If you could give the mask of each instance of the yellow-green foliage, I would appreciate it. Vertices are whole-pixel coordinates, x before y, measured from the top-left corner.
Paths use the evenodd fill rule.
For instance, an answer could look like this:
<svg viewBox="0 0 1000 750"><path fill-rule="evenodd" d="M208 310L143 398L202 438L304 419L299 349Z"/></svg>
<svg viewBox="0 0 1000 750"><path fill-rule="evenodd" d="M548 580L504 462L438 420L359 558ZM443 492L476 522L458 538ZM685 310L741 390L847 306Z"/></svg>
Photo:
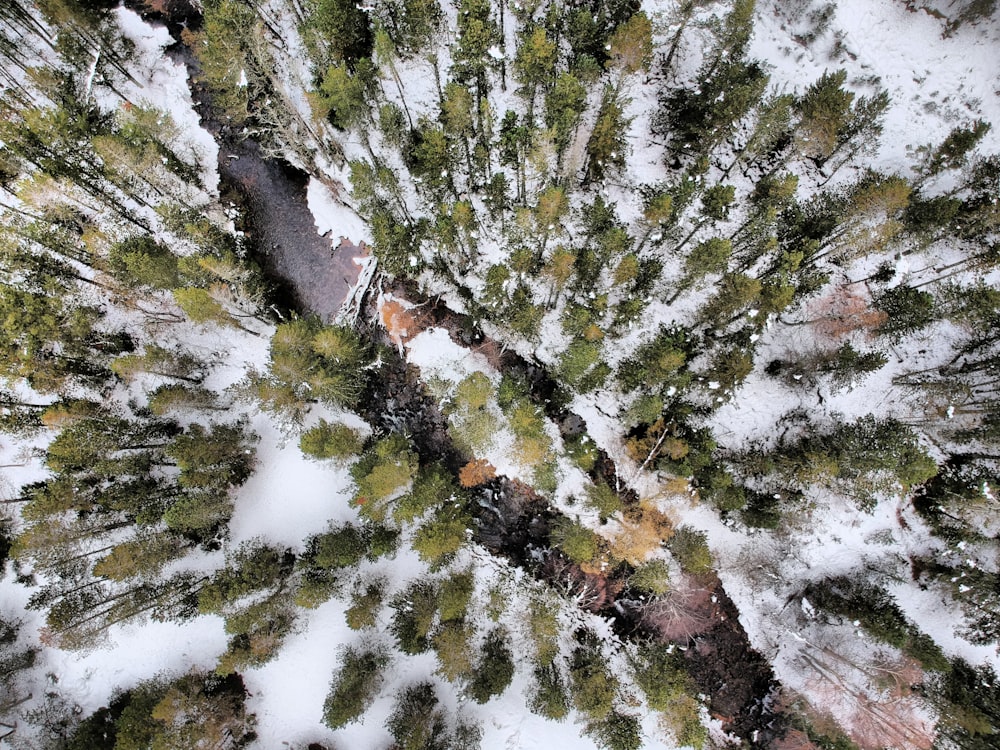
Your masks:
<svg viewBox="0 0 1000 750"><path fill-rule="evenodd" d="M456 485L452 476L442 465L436 463L421 468L410 490L395 501L392 513L394 521L401 524L410 522L422 516L429 510L450 501L459 501L463 497L460 488Z"/></svg>
<svg viewBox="0 0 1000 750"><path fill-rule="evenodd" d="M686 526L680 526L675 532L668 543L669 548L684 571L694 574L708 573L712 568L712 560L705 533Z"/></svg>
<svg viewBox="0 0 1000 750"><path fill-rule="evenodd" d="M484 373L477 371L472 373L458 383L455 396L456 406L465 411L480 409L486 406L493 393L493 387L491 381Z"/></svg>
<svg viewBox="0 0 1000 750"><path fill-rule="evenodd" d="M356 455L361 449L363 442L359 433L344 424L330 423L321 418L319 423L302 434L299 441L300 448L304 454L316 459L345 458Z"/></svg>
<svg viewBox="0 0 1000 750"><path fill-rule="evenodd" d="M405 438L395 433L379 441L363 455L361 459L351 467L351 474L355 481L357 491L355 501L361 508L363 513L376 520L382 520L385 515L385 500L406 487L415 477L418 466L418 458L415 452L411 450Z"/></svg>
<svg viewBox="0 0 1000 750"><path fill-rule="evenodd" d="M444 623L432 637L432 644L437 656L439 666L437 671L446 679L453 682L461 678L469 676L473 667L473 653L471 645L471 639L474 633L472 626L462 621L452 620Z"/></svg>
<svg viewBox="0 0 1000 750"><path fill-rule="evenodd" d="M612 711L619 681L610 674L596 644L591 643L576 649L573 653L569 669L572 702L575 708L588 716L591 720L598 721L604 718Z"/></svg>
<svg viewBox="0 0 1000 750"><path fill-rule="evenodd" d="M349 627L354 630L361 630L374 627L385 597L385 580L379 578L371 581L366 584L356 585L351 597L351 604L345 612L345 618Z"/></svg>
<svg viewBox="0 0 1000 750"><path fill-rule="evenodd" d="M661 712L661 724L673 734L679 745L701 748L707 738L707 731L701 721L699 704L691 695L693 686L684 666L684 660L680 651L670 650L664 645L651 643L640 648L632 662L635 680L645 693L647 702L652 709Z"/></svg>
<svg viewBox="0 0 1000 750"><path fill-rule="evenodd" d="M217 2L206 3L204 10L203 31L188 37L201 65L201 76L213 90L213 101L238 123L247 117L248 88L240 85L241 76L246 67L246 43L256 24L256 17L252 7L236 0L221 0Z"/></svg>
<svg viewBox="0 0 1000 750"><path fill-rule="evenodd" d="M490 400L493 394L493 384L484 373L478 371L471 374L458 383L454 398L454 410L451 416L454 429L454 437L461 448L469 455L479 455L490 446L496 433L497 415L490 407Z"/></svg>
<svg viewBox="0 0 1000 750"><path fill-rule="evenodd" d="M418 529L412 540L412 547L424 561L436 566L451 558L467 540L466 531L469 527L470 519L462 509L450 504L438 509L433 516Z"/></svg>
<svg viewBox="0 0 1000 750"><path fill-rule="evenodd" d="M529 467L535 467L541 463L552 458L552 442L545 430L545 419L540 409L533 404L526 398L522 397L517 399L507 411L508 420L516 439L515 449L522 464Z"/></svg>
<svg viewBox="0 0 1000 750"><path fill-rule="evenodd" d="M567 518L562 518L553 527L551 535L552 542L557 546L574 562L578 564L592 564L598 556L600 549L598 536L589 529Z"/></svg>
<svg viewBox="0 0 1000 750"><path fill-rule="evenodd" d="M637 567L635 571L629 579L629 585L638 590L657 596L661 596L670 590L670 579L669 568L665 561L660 559L654 559Z"/></svg>
<svg viewBox="0 0 1000 750"><path fill-rule="evenodd" d="M535 651L535 659L540 664L549 664L558 656L558 637L560 633L560 628L558 618L558 608L555 602L538 595L531 598L529 606L528 619L529 632Z"/></svg>
<svg viewBox="0 0 1000 750"><path fill-rule="evenodd" d="M587 487L585 491L585 499L588 506L597 511L600 515L601 519L606 519L622 509L621 499L616 492L603 481L600 481Z"/></svg>
<svg viewBox="0 0 1000 750"><path fill-rule="evenodd" d="M462 572L456 573L442 583L439 600L439 615L442 622L464 619L474 590L474 578L470 569Z"/></svg>

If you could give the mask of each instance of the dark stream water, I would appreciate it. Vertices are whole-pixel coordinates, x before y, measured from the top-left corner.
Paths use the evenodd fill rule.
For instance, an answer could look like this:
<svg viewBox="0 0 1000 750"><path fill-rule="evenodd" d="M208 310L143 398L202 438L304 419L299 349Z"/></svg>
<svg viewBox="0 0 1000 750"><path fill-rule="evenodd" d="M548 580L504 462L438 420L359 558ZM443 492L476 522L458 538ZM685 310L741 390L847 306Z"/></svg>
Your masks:
<svg viewBox="0 0 1000 750"><path fill-rule="evenodd" d="M265 158L259 145L252 140L228 141L222 138L215 134L220 144L219 168L223 183L240 194L249 238L258 258L269 272L289 285L299 310L315 313L327 322L337 313L357 277L357 269L351 259L352 250L336 252L340 237L319 236L306 200L308 176L287 163Z"/></svg>
<svg viewBox="0 0 1000 750"><path fill-rule="evenodd" d="M358 271L351 258L357 251L349 246L337 252L340 236L319 236L307 199L308 175L283 160L268 157L257 142L242 135L212 103L211 94L204 85L197 83L199 64L180 37L182 28L198 29L201 15L189 0L164 0L164 12L151 12L132 0L126 3L150 22L165 25L177 43L167 50L172 58L186 66L192 98L204 126L219 145L218 165L222 195L232 197L242 210L242 227L246 233L250 250L271 276L283 284L284 302L304 313L314 313L327 322L336 314L356 280ZM351 237L356 244L365 238Z"/></svg>

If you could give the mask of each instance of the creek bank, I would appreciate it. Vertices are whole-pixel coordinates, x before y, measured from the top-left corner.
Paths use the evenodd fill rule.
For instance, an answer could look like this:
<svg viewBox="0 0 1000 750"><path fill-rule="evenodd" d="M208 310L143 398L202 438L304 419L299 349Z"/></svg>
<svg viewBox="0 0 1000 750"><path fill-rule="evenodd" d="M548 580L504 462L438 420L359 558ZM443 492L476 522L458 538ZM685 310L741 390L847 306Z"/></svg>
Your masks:
<svg viewBox="0 0 1000 750"><path fill-rule="evenodd" d="M472 508L476 519L475 540L496 555L500 555L578 601L581 607L609 619L615 632L625 641L651 639L683 648L686 665L698 691L709 697L709 712L722 722L724 729L757 747L764 747L783 734L788 721L771 706L778 684L768 661L753 648L739 620L739 611L715 573L692 577L686 574L662 603L649 604L627 586L627 568L600 574L586 571L552 548L550 534L560 514L529 485L499 476L477 488ZM413 281L397 280L388 286L393 296L418 306L421 326L437 326L445 329L454 343L480 351L500 372L517 374L527 383L530 397L559 427L565 437L581 434L585 428L584 420L567 408L567 398L542 365L530 362L488 338L469 316L453 311L440 300L422 296ZM447 440L447 464L453 471L466 460L449 442L446 418L433 402L424 412L430 423L406 418L406 426L419 451L423 442L439 446ZM613 487L619 486L616 463L602 450L589 476ZM394 379L423 394L423 385L404 369ZM617 490L625 508L638 505L638 496L628 488ZM414 398L401 399L395 393L393 403L414 403Z"/></svg>

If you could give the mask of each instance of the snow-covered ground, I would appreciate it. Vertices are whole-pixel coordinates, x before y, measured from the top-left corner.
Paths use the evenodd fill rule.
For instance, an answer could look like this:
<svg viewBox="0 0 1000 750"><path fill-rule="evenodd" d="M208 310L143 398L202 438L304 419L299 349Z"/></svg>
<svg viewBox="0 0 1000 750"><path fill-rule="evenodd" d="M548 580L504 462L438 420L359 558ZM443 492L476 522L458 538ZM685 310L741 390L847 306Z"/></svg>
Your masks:
<svg viewBox="0 0 1000 750"><path fill-rule="evenodd" d="M955 633L954 619L937 592L919 589L909 578L907 555L932 550L934 542L910 508L897 498L885 498L867 515L833 494L817 493L799 523L780 533L738 531L686 494L661 497L656 476L631 471L628 478L644 497L658 497L680 522L706 531L723 583L737 605L752 644L773 662L778 679L796 691L822 698L822 675L807 665L829 655L817 644L808 603L796 595L804 581L851 572L862 566L889 576L899 605L950 654L1000 667L995 650L973 645ZM750 54L767 62L773 89L800 92L826 70L846 67L851 89L867 95L884 86L892 96L882 139L870 167L909 175L919 146L939 142L954 127L980 117L996 125L979 148L983 153L1000 149L1000 29L996 23L969 24L945 39L940 20L891 0L845 0L837 3L829 27L808 47L792 37L808 30L809 21L780 2L760 2ZM386 671L383 689L362 722L333 733L321 724L322 705L342 647L364 638L345 626L343 597L304 613L274 661L245 673L250 709L258 715L258 748L297 747L313 742L360 748L384 747L390 739L382 726L398 687L434 674L434 654L397 658ZM255 474L239 491L228 545L257 538L298 552L307 538L337 522L355 519L350 478L345 467L306 460L286 425L242 403L252 429L259 437ZM221 617L201 616L189 622L132 624L111 628L107 643L82 654L43 647L31 683L37 699L51 689L88 712L106 704L113 693L158 674L213 667L226 642ZM756 368L734 397L715 411L709 422L721 445L732 450L775 440L766 430L794 408L808 408L813 418L900 414L910 409L891 389L895 363L848 389L794 388L762 374L759 363L801 350L815 340L802 330L775 321L761 333ZM218 190L217 147L192 108L184 69L162 54L169 37L126 10L118 10L121 28L140 50L141 85L134 98L170 113L179 131L177 144L202 165L208 194ZM445 706L482 724L484 748L596 748L573 719L560 723L544 720L524 708L530 662L518 653L518 672L507 693L483 706L461 703L453 689L438 690ZM267 341L235 330L172 329L167 335L217 356L208 385L220 390L239 381L249 369L266 367ZM442 329L428 329L405 344L408 358L424 375L454 385L471 372L483 372L495 383L500 377L483 356L455 345ZM663 178L662 148L645 137L654 103L651 87L627 84L631 117L629 179L643 185ZM367 226L315 177L308 188L318 232L367 240ZM623 451L617 405L582 396L571 407L586 420L591 436L621 466L636 468ZM414 116L434 113L438 100L426 58L397 63ZM459 561L474 565L480 595L496 583L518 582L520 573L470 547ZM501 425L482 455L503 474L531 482L531 473L512 456L512 435ZM879 649L848 624L835 634L854 663L842 673L846 680L864 681L855 664L875 662ZM617 354L627 352L657 324L685 314L684 306L653 305L641 327L622 338ZM426 569L414 554L401 552L396 559L375 564L397 586ZM10 571L0 584L5 614L23 610L28 594ZM639 221L639 201L623 184L608 187L627 221ZM509 586L511 604L501 620L517 641L526 599ZM42 476L36 462L5 470L6 492ZM650 713L643 718L644 748L674 747ZM564 464L556 504L581 491L585 478ZM530 354L553 355L565 347L563 334L551 330ZM922 343L930 363L948 332L939 326ZM518 106L513 84L493 101L496 113ZM653 19L668 18L674 6L666 1L643 3ZM485 259L504 260L498 244L485 237L479 247ZM35 641L41 622L37 612L24 612L25 632ZM847 724L855 719L852 705L830 705ZM209 571L223 563L220 553L198 560ZM899 720L931 721L919 706ZM509 54L517 43L510 23L505 43ZM586 624L607 634L606 624L588 616ZM443 45L438 65L447 70L451 58ZM360 143L348 144L348 156L364 154ZM340 181L345 174L331 165L327 178ZM22 449L4 442L4 459ZM311 412L305 425L333 414ZM353 415L334 415L364 428ZM480 611L476 625L488 626L487 615ZM385 93L392 100L398 93L387 83ZM561 616L584 618L567 608Z"/></svg>

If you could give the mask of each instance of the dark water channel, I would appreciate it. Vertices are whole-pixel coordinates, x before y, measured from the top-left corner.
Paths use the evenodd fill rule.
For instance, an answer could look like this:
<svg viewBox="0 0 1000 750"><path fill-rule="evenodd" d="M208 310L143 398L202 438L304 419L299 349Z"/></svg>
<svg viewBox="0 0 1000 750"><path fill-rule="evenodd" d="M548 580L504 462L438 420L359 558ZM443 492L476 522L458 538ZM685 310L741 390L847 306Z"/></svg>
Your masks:
<svg viewBox="0 0 1000 750"><path fill-rule="evenodd" d="M302 311L314 313L329 321L340 308L357 276L349 251L341 253L335 251L340 237L319 236L306 200L308 176L289 164L264 157L260 146L252 140L227 141L224 130L222 138L215 134L220 145L219 168L223 184L240 195L248 237L258 259L270 274L284 281L292 292L297 307Z"/></svg>
<svg viewBox="0 0 1000 750"><path fill-rule="evenodd" d="M329 321L340 308L357 277L357 268L352 261L353 247L336 252L340 236L319 236L307 200L308 175L283 160L268 157L257 142L243 136L213 104L208 89L197 81L200 65L179 37L183 28L198 29L201 15L189 0L164 0L164 12L152 12L133 0L126 3L150 22L166 25L176 43L167 50L172 59L186 65L192 98L203 125L219 146L218 166L220 177L220 193L239 205L242 212L241 227L246 233L247 244L254 257L281 286L280 301L302 312L311 312ZM365 238L353 237L355 243Z"/></svg>

